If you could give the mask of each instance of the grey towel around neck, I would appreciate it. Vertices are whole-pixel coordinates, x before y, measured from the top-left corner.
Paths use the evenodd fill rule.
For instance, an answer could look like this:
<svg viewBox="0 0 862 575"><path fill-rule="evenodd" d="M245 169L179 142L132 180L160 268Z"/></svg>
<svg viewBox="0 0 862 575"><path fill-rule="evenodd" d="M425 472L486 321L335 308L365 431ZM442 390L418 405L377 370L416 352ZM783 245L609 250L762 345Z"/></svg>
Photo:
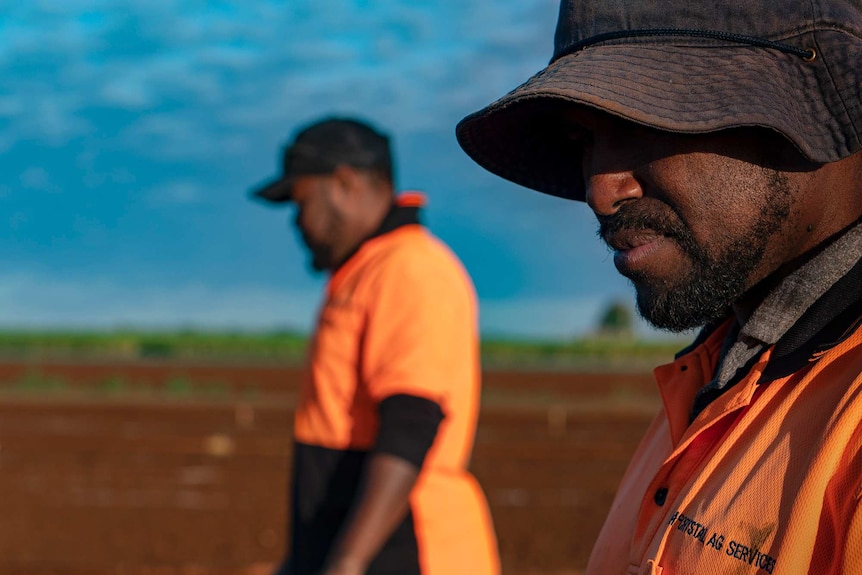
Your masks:
<svg viewBox="0 0 862 575"><path fill-rule="evenodd" d="M862 222L847 231L809 261L782 280L753 312L744 325L728 334L730 339L725 342L716 370L716 377L704 389L714 388L722 389L746 366L770 346L775 344L800 318L810 306L853 267L862 257Z"/></svg>

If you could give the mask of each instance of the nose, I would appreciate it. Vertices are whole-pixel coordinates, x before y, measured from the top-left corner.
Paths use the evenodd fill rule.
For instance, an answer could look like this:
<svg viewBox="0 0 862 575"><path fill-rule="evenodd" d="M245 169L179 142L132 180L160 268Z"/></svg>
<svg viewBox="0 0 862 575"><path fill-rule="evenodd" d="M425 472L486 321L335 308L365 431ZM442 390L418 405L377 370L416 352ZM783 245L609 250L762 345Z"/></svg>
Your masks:
<svg viewBox="0 0 862 575"><path fill-rule="evenodd" d="M642 189L631 171L621 171L619 172L606 172L589 175L585 178L586 196L586 202L597 215L607 216L615 214L623 203L642 197Z"/></svg>
<svg viewBox="0 0 862 575"><path fill-rule="evenodd" d="M607 216L615 214L623 203L642 197L643 190L631 167L634 164L632 154L617 143L611 142L609 138L596 137L593 143L584 149L582 169L584 176L586 202L597 215Z"/></svg>

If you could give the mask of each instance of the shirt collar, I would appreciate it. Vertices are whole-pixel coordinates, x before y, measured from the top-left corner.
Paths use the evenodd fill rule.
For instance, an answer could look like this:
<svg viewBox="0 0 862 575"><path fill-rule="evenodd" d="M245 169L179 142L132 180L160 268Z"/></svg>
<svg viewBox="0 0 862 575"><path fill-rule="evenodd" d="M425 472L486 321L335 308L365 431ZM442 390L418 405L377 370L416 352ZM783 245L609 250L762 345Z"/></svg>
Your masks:
<svg viewBox="0 0 862 575"><path fill-rule="evenodd" d="M346 256L343 260L332 272L333 274L345 265L368 241L407 225L416 224L421 225L420 213L426 202L426 197L421 192L410 191L402 193L395 197L391 207L376 230L358 244L355 249Z"/></svg>
<svg viewBox="0 0 862 575"><path fill-rule="evenodd" d="M405 192L398 195L395 199L392 206L376 231L363 241L364 242L392 231L405 225L416 224L420 224L420 213L426 202L425 196L418 192Z"/></svg>

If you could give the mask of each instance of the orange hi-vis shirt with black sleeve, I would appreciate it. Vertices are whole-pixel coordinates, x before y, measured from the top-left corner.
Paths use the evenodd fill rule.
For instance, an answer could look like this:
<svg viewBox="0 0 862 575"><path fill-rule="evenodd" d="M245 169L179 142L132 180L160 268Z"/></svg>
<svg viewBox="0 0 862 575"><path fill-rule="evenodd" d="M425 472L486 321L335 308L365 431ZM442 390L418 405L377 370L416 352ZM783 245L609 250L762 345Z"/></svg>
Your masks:
<svg viewBox="0 0 862 575"><path fill-rule="evenodd" d="M727 574L812 575L862 575L862 333L862 264L858 264L810 308L776 344L767 349L732 387L712 401L691 421L695 396L712 378L730 320L703 338L673 362L654 370L665 408L652 423L630 463L590 559L586 575L723 575Z"/></svg>
<svg viewBox="0 0 862 575"><path fill-rule="evenodd" d="M429 575L496 575L499 571L496 541L487 503L478 483L467 470L475 435L480 395L477 300L469 276L452 252L418 223L416 215L422 198L404 193L376 236L369 239L331 276L310 350L309 374L303 388L295 418L295 444L293 486L293 532L288 571L296 575L318 573L356 498L363 467L370 452L387 452L414 462L421 470L410 496L408 516L386 543L366 572Z"/></svg>

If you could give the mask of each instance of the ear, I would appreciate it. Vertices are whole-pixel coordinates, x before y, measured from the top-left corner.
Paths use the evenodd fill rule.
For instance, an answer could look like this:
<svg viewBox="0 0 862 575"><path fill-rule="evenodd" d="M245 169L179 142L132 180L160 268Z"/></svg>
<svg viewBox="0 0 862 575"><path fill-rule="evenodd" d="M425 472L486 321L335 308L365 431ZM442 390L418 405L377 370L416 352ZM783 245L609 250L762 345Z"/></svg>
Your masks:
<svg viewBox="0 0 862 575"><path fill-rule="evenodd" d="M355 169L347 165L338 165L335 169L332 174L333 179L336 185L337 191L345 197L342 199L356 199L362 191L364 183L360 173Z"/></svg>

